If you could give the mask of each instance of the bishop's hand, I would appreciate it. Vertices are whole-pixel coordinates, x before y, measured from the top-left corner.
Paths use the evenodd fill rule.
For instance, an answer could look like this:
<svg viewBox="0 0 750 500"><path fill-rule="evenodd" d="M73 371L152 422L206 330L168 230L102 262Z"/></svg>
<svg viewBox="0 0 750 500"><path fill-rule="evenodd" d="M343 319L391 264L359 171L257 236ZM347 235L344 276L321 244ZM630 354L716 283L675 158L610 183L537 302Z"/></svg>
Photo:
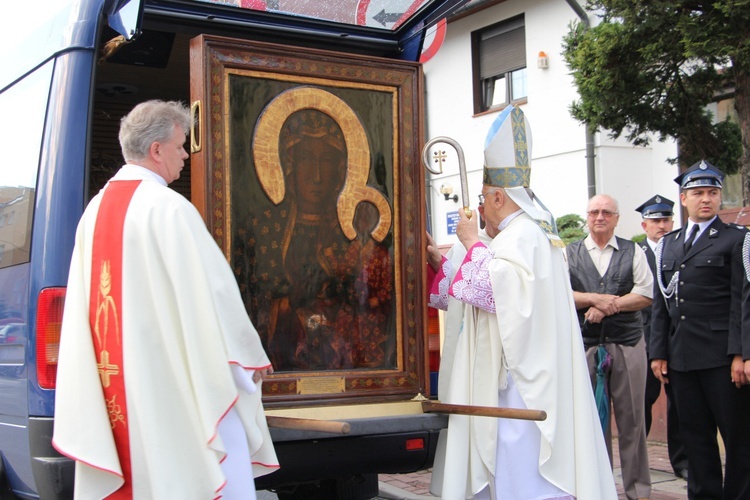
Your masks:
<svg viewBox="0 0 750 500"><path fill-rule="evenodd" d="M459 216L459 220L456 229L456 234L459 240L464 246L468 250L476 244L479 240L478 233L479 230L476 216L469 218L464 210L458 210Z"/></svg>

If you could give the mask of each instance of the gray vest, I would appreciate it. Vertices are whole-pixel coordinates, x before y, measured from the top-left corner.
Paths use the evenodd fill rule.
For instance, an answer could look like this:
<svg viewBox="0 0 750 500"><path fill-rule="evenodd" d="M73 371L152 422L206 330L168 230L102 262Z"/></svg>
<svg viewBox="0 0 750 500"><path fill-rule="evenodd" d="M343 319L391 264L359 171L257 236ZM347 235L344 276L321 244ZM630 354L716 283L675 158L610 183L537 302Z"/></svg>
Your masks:
<svg viewBox="0 0 750 500"><path fill-rule="evenodd" d="M607 294L621 296L631 292L634 284L633 275L633 262L636 246L634 242L616 237L619 250L614 251L610 263L604 276L600 276L582 240L571 243L566 249L569 263L572 289L579 292ZM600 324L584 324L584 314L588 307L577 310L585 347L596 346L601 342L635 346L643 334L641 311L623 312L605 317Z"/></svg>

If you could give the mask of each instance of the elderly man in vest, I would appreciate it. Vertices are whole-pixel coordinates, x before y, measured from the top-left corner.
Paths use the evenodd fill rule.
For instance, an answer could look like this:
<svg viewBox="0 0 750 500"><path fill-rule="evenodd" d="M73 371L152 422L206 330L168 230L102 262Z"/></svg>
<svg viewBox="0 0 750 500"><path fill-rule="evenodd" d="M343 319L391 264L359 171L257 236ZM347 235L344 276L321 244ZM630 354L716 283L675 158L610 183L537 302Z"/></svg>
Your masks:
<svg viewBox="0 0 750 500"><path fill-rule="evenodd" d="M635 403L644 401L647 360L643 330L641 310L652 303L653 279L645 254L633 242L614 236L619 216L617 200L607 195L597 195L589 200L587 212L589 235L582 240L572 243L567 249L572 288L591 375L595 379L596 363L595 356L599 345L603 345L611 357L611 367L606 382L617 426L624 492L629 500L649 498L651 490L645 427L644 405ZM607 418L603 424L610 458L612 454L610 413L606 412Z"/></svg>
<svg viewBox="0 0 750 500"><path fill-rule="evenodd" d="M529 188L530 132L522 110L510 106L501 113L491 127L485 145L485 162L480 212L486 223L486 230L480 233L476 219L461 211L457 231L462 258L443 259L433 241L428 238L428 260L432 273L430 303L445 309L451 301L455 307L449 307L439 393L443 403L546 410L547 419L539 422L451 414L447 432L442 433L431 484L432 493L449 500L462 500L467 498L521 500L531 499L602 500L617 498L602 436L592 440L587 431L598 422L565 266L562 240L555 234L552 216L534 203L535 197Z"/></svg>

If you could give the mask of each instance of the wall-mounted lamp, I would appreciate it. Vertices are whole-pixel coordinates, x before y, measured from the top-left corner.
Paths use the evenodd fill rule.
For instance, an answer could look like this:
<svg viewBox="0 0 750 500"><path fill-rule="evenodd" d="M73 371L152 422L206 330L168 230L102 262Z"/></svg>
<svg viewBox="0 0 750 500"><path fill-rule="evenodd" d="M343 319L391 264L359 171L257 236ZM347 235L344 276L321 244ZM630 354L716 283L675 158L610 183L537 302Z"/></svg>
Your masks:
<svg viewBox="0 0 750 500"><path fill-rule="evenodd" d="M538 55L538 68L543 69L548 69L549 65L549 59L547 55L544 51L540 51Z"/></svg>
<svg viewBox="0 0 750 500"><path fill-rule="evenodd" d="M452 199L456 204L458 201L458 195L456 194L450 195L453 193L453 189L451 185L449 184L442 184L440 188L440 193L444 195L446 201L450 200Z"/></svg>

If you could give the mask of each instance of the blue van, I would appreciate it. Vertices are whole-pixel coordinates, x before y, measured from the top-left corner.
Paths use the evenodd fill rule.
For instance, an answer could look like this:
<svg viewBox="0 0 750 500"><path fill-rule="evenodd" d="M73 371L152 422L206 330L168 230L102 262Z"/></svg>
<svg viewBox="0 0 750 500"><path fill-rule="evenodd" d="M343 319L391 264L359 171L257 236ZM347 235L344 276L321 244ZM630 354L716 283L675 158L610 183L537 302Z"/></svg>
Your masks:
<svg viewBox="0 0 750 500"><path fill-rule="evenodd" d="M225 40L250 44L248 51L299 51L299 58L368 69L367 91L389 87L393 72L406 71L413 115L404 119L403 99L393 106L394 119L381 135L402 133L397 149L416 149L422 144L421 71L417 62L426 31L466 0L324 0L308 2L278 0L53 0L37 2L15 2L2 8L7 27L0 29L0 145L6 159L0 173L0 498L72 499L74 464L52 448L56 362L69 262L77 223L88 201L122 163L117 137L119 118L137 103L152 98L193 102L195 89L207 85L196 77L196 39L215 48ZM290 429L272 429L282 469L264 479L259 488L274 488L282 498L307 497L369 498L377 493L377 472L410 472L431 466L438 431L446 426L447 417L415 411L408 399L420 393L430 394L427 367L426 307L419 291L422 283L421 270L404 267L413 248L424 248L424 174L412 165L411 178L390 179L396 217L408 215L410 226L399 226L393 237L403 249L394 282L400 295L393 336L399 341L392 366L336 375L342 383L339 395L323 375L280 378L298 386L295 393L267 397L269 413L299 417L347 419L352 432L344 437ZM193 170L171 186L196 204L220 243L224 244L211 203L212 176L217 152L210 143L212 103L195 101L197 130L193 132ZM295 76L306 85L328 85L335 92L343 84L320 76ZM397 160L406 165L419 162L418 152ZM361 372L379 389L363 390ZM417 215L403 213L411 206Z"/></svg>

